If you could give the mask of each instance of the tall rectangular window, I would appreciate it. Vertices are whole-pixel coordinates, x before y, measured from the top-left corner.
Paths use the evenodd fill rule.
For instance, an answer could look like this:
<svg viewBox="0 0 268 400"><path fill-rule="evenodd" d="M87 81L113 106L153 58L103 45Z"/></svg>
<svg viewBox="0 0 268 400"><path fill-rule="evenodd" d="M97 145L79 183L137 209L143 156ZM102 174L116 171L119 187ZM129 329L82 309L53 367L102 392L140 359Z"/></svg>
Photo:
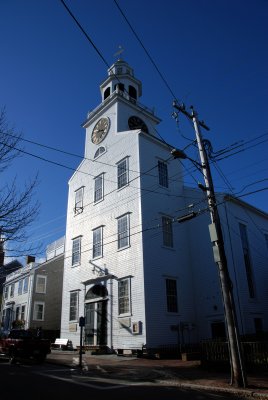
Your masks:
<svg viewBox="0 0 268 400"><path fill-rule="evenodd" d="M28 291L29 277L25 277L24 279L23 286L23 293L27 293Z"/></svg>
<svg viewBox="0 0 268 400"><path fill-rule="evenodd" d="M93 258L102 257L103 252L102 227L100 227L93 230Z"/></svg>
<svg viewBox="0 0 268 400"><path fill-rule="evenodd" d="M126 158L117 163L117 175L118 189L119 189L127 185L128 183L128 158Z"/></svg>
<svg viewBox="0 0 268 400"><path fill-rule="evenodd" d="M177 283L175 279L166 279L166 291L167 307L167 311L176 313L178 312L177 295Z"/></svg>
<svg viewBox="0 0 268 400"><path fill-rule="evenodd" d="M4 288L4 299L7 299L8 298L8 294L9 286L6 285Z"/></svg>
<svg viewBox="0 0 268 400"><path fill-rule="evenodd" d="M10 286L10 297L14 297L15 285L13 282Z"/></svg>
<svg viewBox="0 0 268 400"><path fill-rule="evenodd" d="M72 321L77 321L78 319L78 292L76 291L70 293L70 303L69 316L69 320Z"/></svg>
<svg viewBox="0 0 268 400"><path fill-rule="evenodd" d="M95 178L94 185L94 201L95 203L103 199L103 174L102 174Z"/></svg>
<svg viewBox="0 0 268 400"><path fill-rule="evenodd" d="M130 313L130 280L128 277L127 279L123 279L118 281L118 306L119 312L118 310L119 315L123 314Z"/></svg>
<svg viewBox="0 0 268 400"><path fill-rule="evenodd" d="M44 302L35 302L34 304L34 308L33 319L39 321L43 321L44 319L44 310L45 306Z"/></svg>
<svg viewBox="0 0 268 400"><path fill-rule="evenodd" d="M162 218L162 226L163 240L163 244L164 246L173 248L173 233L172 218L164 216Z"/></svg>
<svg viewBox="0 0 268 400"><path fill-rule="evenodd" d="M37 274L36 281L36 287L35 289L36 293L46 293L46 282L47 278L46 276L38 275Z"/></svg>
<svg viewBox="0 0 268 400"><path fill-rule="evenodd" d="M247 232L247 228L244 224L240 223L239 224L240 234L243 251L244 261L246 273L248 287L250 299L255 297L255 290L253 276L251 260L250 251L248 240Z"/></svg>
<svg viewBox="0 0 268 400"><path fill-rule="evenodd" d="M158 161L158 174L159 184L160 186L168 188L169 184L168 183L168 168L166 163L162 161Z"/></svg>
<svg viewBox="0 0 268 400"><path fill-rule="evenodd" d="M21 320L23 320L24 322L25 318L25 305L22 305L21 308Z"/></svg>
<svg viewBox="0 0 268 400"><path fill-rule="evenodd" d="M121 249L129 246L130 242L129 237L129 214L127 214L123 216L118 218L118 249Z"/></svg>
<svg viewBox="0 0 268 400"><path fill-rule="evenodd" d="M74 239L73 238L72 249L72 266L77 265L80 263L81 255L81 236Z"/></svg>
<svg viewBox="0 0 268 400"><path fill-rule="evenodd" d="M21 295L22 293L23 283L23 279L21 279L20 281L19 279L18 286L18 295Z"/></svg>
<svg viewBox="0 0 268 400"><path fill-rule="evenodd" d="M19 320L20 318L20 306L18 306L16 307L15 316L15 320Z"/></svg>
<svg viewBox="0 0 268 400"><path fill-rule="evenodd" d="M83 210L83 197L84 187L82 187L75 191L75 199L74 212L77 214L82 212Z"/></svg>

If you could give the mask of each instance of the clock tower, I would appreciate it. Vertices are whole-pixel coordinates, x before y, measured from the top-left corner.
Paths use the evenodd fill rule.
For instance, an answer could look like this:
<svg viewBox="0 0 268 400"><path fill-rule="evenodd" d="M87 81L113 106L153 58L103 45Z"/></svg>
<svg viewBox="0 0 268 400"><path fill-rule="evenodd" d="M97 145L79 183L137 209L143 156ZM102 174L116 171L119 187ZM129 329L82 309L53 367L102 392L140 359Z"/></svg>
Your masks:
<svg viewBox="0 0 268 400"><path fill-rule="evenodd" d="M83 125L87 132L86 145L86 157L94 156L90 150L92 144L99 145L104 139L110 135L137 129L142 131L147 134L155 136L155 127L161 121L155 114L153 110L141 104L139 100L142 94L142 85L141 81L135 78L133 69L129 65L129 64L121 59L118 59L108 70L108 77L101 83L100 88L102 103L92 111L88 113L87 118Z"/></svg>
<svg viewBox="0 0 268 400"><path fill-rule="evenodd" d="M66 229L66 252L63 288L63 305L61 329L61 337L67 337L75 345L79 345L79 334L78 321L80 316L85 316L84 341L85 345L106 347L112 351L116 349L141 349L144 343L153 347L159 342L158 321L162 320L168 329L160 336L170 341L174 340L170 325L177 323L178 309L171 306L171 316L167 316L162 309L165 302L165 289L167 284L175 294L178 274L177 267L179 259L184 270L185 263L182 255L178 256L176 249L183 247L184 236L180 230L172 231L172 214L176 208L184 206L182 195L183 181L169 178L180 176L181 167L170 160L170 146L158 138L155 129L160 120L151 109L141 104L142 84L134 75L133 69L125 61L118 59L108 70L108 77L100 84L101 102L94 110L89 112L83 126L86 130L85 149L85 157L69 181L69 190ZM157 231L148 229L157 225ZM163 234L162 225L165 229Z"/></svg>

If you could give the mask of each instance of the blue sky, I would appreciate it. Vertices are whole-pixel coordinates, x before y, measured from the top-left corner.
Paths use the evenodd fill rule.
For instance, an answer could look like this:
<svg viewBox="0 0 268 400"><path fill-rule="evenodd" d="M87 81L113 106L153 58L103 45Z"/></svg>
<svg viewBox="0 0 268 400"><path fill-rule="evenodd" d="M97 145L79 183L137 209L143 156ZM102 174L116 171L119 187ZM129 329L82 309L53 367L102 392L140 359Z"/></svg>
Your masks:
<svg viewBox="0 0 268 400"><path fill-rule="evenodd" d="M217 168L211 166L216 190L230 192L243 194L268 187L268 130L267 117L268 95L268 56L267 52L268 32L268 2L264 0L169 0L163 1L117 0L132 26L176 97L188 106L193 105L211 130L203 135L212 142L214 151L222 150L237 142L246 141L237 154L217 162ZM22 131L25 139L83 156L85 133L81 125L88 111L96 107L101 101L99 85L107 75L107 67L101 58L79 30L59 0L0 0L0 47L1 51L0 78L0 106L6 106L7 117L18 132ZM149 107L155 107L156 113L162 120L158 128L159 135L175 147L184 148L195 138L192 125L181 115L178 127L171 115L173 97L120 13L113 0L65 0L72 11L109 65L116 61L114 54L120 45L124 47L123 58L134 68L135 76L143 82L143 95L140 102ZM1 184L16 176L20 185L38 173L40 182L36 196L42 205L38 220L28 229L33 243L42 240L44 245L64 235L68 192L68 180L73 172L31 156L26 155L19 158L6 173L1 175ZM79 159L24 142L24 150L38 156L74 168L79 164ZM267 190L241 198L268 213ZM196 180L202 181L202 177L195 171L192 176L186 174L185 183L196 187ZM189 156L196 158L198 153L190 146L187 150Z"/></svg>

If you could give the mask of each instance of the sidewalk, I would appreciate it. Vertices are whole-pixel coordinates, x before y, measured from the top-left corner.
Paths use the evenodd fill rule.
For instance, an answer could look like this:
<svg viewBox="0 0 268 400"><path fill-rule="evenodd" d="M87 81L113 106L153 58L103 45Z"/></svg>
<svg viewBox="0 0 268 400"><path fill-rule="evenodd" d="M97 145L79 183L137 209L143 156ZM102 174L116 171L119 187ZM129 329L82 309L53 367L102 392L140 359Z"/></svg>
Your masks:
<svg viewBox="0 0 268 400"><path fill-rule="evenodd" d="M260 398L264 399L268 399L268 371L258 371L249 373L247 377L249 386L245 389L235 388L229 384L230 378L230 374L222 372L204 370L200 365L200 361L162 360L141 358L112 355L92 355L87 353L82 355L82 369L84 373L112 380L131 380L137 382L151 382L157 384L171 386L175 386L192 389L205 390L230 393ZM52 350L52 353L47 356L47 362L51 363L62 364L75 368L79 368L79 352L68 352L57 350Z"/></svg>

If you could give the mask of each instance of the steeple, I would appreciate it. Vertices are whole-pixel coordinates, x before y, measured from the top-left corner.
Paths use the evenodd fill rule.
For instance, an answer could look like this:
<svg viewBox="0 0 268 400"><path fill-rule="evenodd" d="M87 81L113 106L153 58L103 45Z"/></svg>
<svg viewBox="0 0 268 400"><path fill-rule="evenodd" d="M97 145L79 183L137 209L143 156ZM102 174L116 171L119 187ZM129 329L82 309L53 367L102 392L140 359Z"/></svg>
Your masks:
<svg viewBox="0 0 268 400"><path fill-rule="evenodd" d="M102 101L108 98L113 92L117 92L119 91L125 94L125 96L136 101L142 94L142 86L141 81L135 78L133 68L130 67L129 64L121 59L118 59L108 70L108 77L100 86Z"/></svg>

